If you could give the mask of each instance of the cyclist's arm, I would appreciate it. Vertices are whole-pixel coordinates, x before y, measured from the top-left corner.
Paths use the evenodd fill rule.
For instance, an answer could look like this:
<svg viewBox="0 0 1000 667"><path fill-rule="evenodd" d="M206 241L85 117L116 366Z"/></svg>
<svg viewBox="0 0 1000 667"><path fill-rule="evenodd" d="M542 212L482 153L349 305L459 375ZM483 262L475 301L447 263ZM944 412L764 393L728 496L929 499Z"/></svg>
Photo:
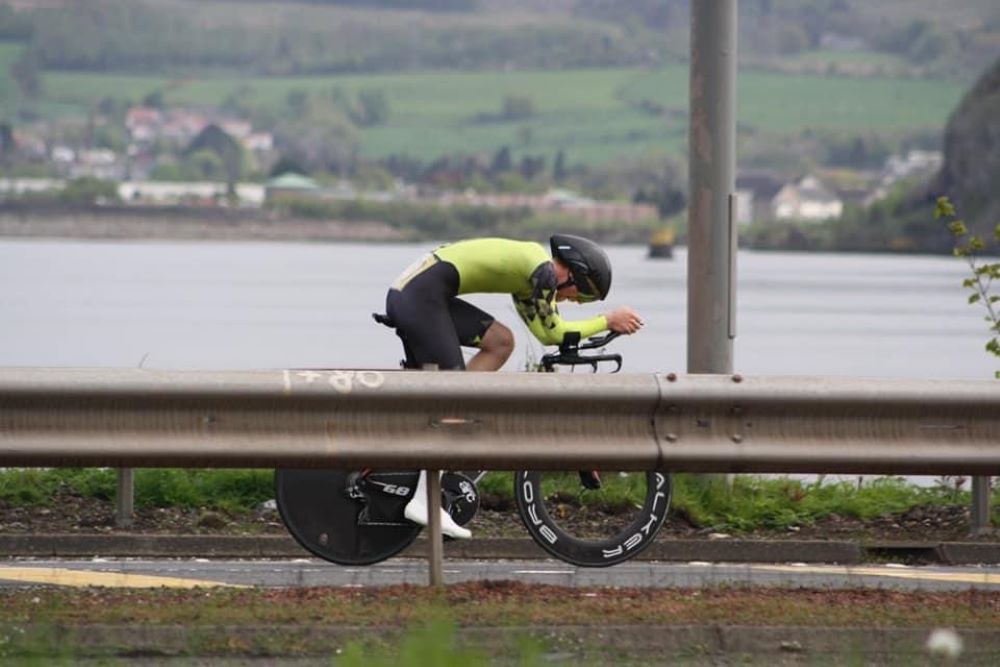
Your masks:
<svg viewBox="0 0 1000 667"><path fill-rule="evenodd" d="M583 339L609 329L606 317L602 315L584 320L572 321L563 320L558 311L555 300L557 281L551 262L546 262L537 268L531 276L532 292L529 296L513 296L515 306L519 315L532 333L543 345L560 345L566 333L578 332Z"/></svg>

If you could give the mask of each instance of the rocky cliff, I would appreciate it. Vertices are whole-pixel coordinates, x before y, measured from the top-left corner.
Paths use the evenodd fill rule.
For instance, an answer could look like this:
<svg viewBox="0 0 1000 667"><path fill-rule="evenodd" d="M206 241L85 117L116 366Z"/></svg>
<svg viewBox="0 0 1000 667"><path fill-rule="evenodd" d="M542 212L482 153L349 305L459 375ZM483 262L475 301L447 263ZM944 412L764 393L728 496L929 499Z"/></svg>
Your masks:
<svg viewBox="0 0 1000 667"><path fill-rule="evenodd" d="M931 184L931 196L945 194L951 197L961 215L976 233L989 237L993 229L1000 221L1000 58L979 79L949 118L944 137L944 163L940 172Z"/></svg>

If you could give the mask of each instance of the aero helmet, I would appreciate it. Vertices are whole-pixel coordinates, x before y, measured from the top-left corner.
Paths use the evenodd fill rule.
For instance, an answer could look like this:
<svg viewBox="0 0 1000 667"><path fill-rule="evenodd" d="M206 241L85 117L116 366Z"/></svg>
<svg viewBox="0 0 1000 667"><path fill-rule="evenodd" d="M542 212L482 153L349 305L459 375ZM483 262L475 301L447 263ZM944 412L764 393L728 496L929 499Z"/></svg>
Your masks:
<svg viewBox="0 0 1000 667"><path fill-rule="evenodd" d="M564 234L555 234L549 239L553 257L558 259L569 268L573 283L577 287L582 299L588 301L605 299L610 289L612 275L610 262L604 250L593 241L579 236Z"/></svg>

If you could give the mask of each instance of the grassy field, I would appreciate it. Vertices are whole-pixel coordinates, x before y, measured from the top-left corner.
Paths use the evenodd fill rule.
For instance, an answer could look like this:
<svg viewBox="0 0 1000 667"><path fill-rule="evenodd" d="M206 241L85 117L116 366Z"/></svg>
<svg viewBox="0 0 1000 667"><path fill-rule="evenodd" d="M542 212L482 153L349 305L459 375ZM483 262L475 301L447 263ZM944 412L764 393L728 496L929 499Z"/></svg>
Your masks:
<svg viewBox="0 0 1000 667"><path fill-rule="evenodd" d="M201 75L177 78L46 72L42 81L48 102L88 109L104 96L137 101L153 91L162 90L169 104L216 105L239 91L253 104L279 111L292 90L326 95L337 86L350 94L367 88L385 91L392 109L387 125L362 129L363 153L373 158L401 152L429 160L446 153L490 153L507 144L516 152L552 155L563 149L572 161L594 164L625 156L635 157L656 150L680 154L686 144L688 92L688 66L679 64L653 70L629 68L556 71L429 73L272 78ZM739 75L738 118L741 128L796 136L804 130L884 131L895 133L942 126L966 89L966 82L795 75L746 70ZM476 122L478 114L498 114L506 95L531 97L537 114L518 122ZM657 104L664 115L640 109L642 102Z"/></svg>
<svg viewBox="0 0 1000 667"><path fill-rule="evenodd" d="M800 75L753 71L739 73L737 95L738 121L743 127L774 131L796 132L807 128L858 131L895 131L942 126L968 86L965 82L887 78L854 78L843 76ZM632 101L650 99L680 111L687 108L687 68L679 67L632 77L624 87L622 93L625 99Z"/></svg>

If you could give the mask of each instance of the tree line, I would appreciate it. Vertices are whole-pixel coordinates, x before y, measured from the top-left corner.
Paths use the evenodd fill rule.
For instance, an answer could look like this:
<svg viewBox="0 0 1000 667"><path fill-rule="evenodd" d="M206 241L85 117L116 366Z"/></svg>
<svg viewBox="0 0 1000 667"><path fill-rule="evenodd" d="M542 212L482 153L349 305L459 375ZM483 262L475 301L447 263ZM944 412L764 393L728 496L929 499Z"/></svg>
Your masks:
<svg viewBox="0 0 1000 667"><path fill-rule="evenodd" d="M449 69L606 67L654 63L686 55L686 45L663 34L684 35L689 21L689 0L580 0L568 10L575 20L538 22L475 20L429 20L414 28L406 22L381 20L380 11L354 14L349 21L318 22L290 11L278 21L264 26L240 17L239 3L228 3L234 15L222 25L206 25L197 14L166 6L115 0L97 1L15 11L9 4L0 4L0 38L28 41L31 56L42 69L143 72L196 67L233 69L265 75L310 74L445 68ZM969 53L990 44L991 24L959 28L919 19L887 16L875 24L850 0L803 0L793 3L770 0L749 0L740 3L741 51L752 54L792 54L822 47L823 35L836 34L860 39L866 48L895 54L915 65L968 61ZM300 4L355 6L379 10L406 10L475 16L480 8L480 0L296 0ZM253 15L253 0L245 0L247 15ZM979 29L985 39L972 39Z"/></svg>
<svg viewBox="0 0 1000 667"><path fill-rule="evenodd" d="M13 13L7 5L0 5L0 35L29 41L29 56L40 68L85 71L158 72L181 68L223 68L265 75L294 75L446 68L463 69L514 67L556 68L629 65L644 61L645 48L624 38L610 27L568 24L519 25L499 28L485 23L429 25L416 29L378 21L376 16L365 21L363 30L355 24L316 25L292 15L282 24L259 26L234 20L223 26L206 26L179 12L128 2L109 1ZM428 0L423 3L405 3L412 8L420 6L430 10L435 3ZM454 0L454 7L467 4ZM451 6L443 0L437 6Z"/></svg>

